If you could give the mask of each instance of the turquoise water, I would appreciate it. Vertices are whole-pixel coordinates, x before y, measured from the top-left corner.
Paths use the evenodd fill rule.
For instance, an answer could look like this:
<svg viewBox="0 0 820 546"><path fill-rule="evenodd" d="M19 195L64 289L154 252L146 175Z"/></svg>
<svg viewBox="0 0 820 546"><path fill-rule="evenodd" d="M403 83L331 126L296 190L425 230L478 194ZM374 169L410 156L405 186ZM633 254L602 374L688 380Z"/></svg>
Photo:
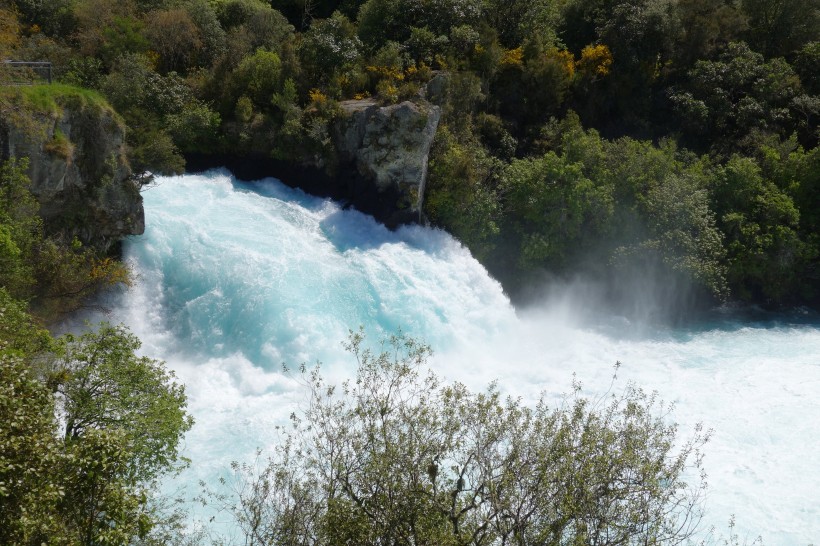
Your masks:
<svg viewBox="0 0 820 546"><path fill-rule="evenodd" d="M373 338L399 329L426 340L436 350L431 365L441 374L478 390L497 379L502 390L530 400L543 390L556 398L570 390L573 372L591 395L608 389L615 361L623 363L619 375L675 403L674 417L684 434L699 422L715 430L705 458L709 484L705 529L714 524L725 531L730 515L735 513L740 537L762 536L768 545L820 544L820 327L811 315L744 318L727 312L696 326L675 329L634 324L626 318L599 313L572 287L558 289L526 310L514 310L498 285L456 240L441 231L415 226L390 232L364 215L286 187L274 180L248 184L236 182L225 172L164 178L144 193L147 231L125 243L125 255L137 275L135 285L109 302L114 320L126 322L144 341L143 353L166 360L186 385L196 425L186 438L186 452L194 464L169 488L188 484L193 496L199 478L212 482L226 474L230 460L253 461L257 447L264 449L276 442L274 427L306 401L302 384L280 370L282 364L322 361L327 375L338 380L351 376L354 363L340 347L349 329L361 325Z"/></svg>

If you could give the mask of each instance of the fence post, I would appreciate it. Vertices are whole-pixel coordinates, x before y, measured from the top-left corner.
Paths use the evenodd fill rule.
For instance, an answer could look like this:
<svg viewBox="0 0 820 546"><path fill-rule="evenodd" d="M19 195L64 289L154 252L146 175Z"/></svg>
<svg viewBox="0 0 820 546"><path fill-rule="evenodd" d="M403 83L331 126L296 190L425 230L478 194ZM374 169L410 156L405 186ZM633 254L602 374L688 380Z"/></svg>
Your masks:
<svg viewBox="0 0 820 546"><path fill-rule="evenodd" d="M22 70L27 68L31 68L33 72L33 77L30 78L27 83L20 81L16 82L12 81L5 85L31 85L38 79L42 80L43 78L42 69L46 68L46 74L45 78L49 85L53 83L52 62L39 62L17 61L7 60L0 63L13 72ZM21 78L25 78L24 73Z"/></svg>

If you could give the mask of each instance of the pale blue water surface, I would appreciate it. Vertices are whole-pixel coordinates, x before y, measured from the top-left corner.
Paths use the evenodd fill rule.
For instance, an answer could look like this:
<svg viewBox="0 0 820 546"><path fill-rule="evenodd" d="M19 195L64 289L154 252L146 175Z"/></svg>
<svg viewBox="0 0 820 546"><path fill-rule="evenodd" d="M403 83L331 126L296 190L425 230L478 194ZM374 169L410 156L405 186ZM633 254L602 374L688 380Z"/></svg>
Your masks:
<svg viewBox="0 0 820 546"><path fill-rule="evenodd" d="M315 198L271 180L250 184L237 182L223 171L158 179L156 186L144 192L147 232L126 242L125 255L137 275L135 285L111 301L113 320L125 322L144 341L143 353L166 361L186 385L196 425L187 437L185 451L194 463L173 486L188 484L195 495L197 481L226 475L230 460L253 461L256 447L267 448L277 440L274 428L306 400L302 384L280 370L282 364L322 361L327 375L338 381L351 376L355 362L340 347L349 329L361 326L375 338L400 328L427 341L434 348L433 369L478 390L496 379L504 391L531 401L543 390L556 397L570 390L573 372L591 395L608 390L615 361L623 363L619 375L676 404L673 415L683 435L699 422L715 431L704 458L709 482L705 528L713 524L725 530L731 514L736 514L739 536L753 538L760 533L768 545L820 544L820 327L812 316L740 319L730 313L684 329L638 328L623 317L594 316L570 295L557 295L525 311L515 312L499 286L465 248L446 233L417 226L390 232L370 218L325 199Z"/></svg>

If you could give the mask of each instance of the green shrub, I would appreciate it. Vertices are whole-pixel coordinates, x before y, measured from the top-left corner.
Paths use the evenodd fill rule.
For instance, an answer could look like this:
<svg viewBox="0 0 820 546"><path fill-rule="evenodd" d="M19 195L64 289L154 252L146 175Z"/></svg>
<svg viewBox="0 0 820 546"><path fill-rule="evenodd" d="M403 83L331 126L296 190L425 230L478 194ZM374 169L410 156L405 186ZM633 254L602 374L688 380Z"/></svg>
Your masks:
<svg viewBox="0 0 820 546"><path fill-rule="evenodd" d="M591 400L582 395L579 387L554 408L543 395L533 407L503 396L495 385L475 394L460 384L446 385L425 366L430 348L401 334L384 342L380 353L364 349L362 334L351 334L347 348L359 362L355 380L338 385L327 384L318 367L301 372L310 390L305 410L292 414L292 427L281 428L282 439L264 468L235 464L239 497L224 499L218 504L230 512L248 540L260 544L312 545L314 537L353 544L430 544L453 545L486 544L682 544L694 534L701 513L700 502L705 486L700 450L709 437L698 428L690 438L680 441L661 401L633 386L607 399Z"/></svg>

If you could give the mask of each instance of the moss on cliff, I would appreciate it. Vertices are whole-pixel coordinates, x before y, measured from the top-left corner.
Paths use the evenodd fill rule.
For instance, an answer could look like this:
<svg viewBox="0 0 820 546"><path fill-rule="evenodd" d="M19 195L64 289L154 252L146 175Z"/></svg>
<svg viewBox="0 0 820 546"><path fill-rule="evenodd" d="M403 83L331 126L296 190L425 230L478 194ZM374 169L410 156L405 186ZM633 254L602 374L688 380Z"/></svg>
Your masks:
<svg viewBox="0 0 820 546"><path fill-rule="evenodd" d="M26 107L31 113L51 113L55 114L61 112L63 107L69 106L71 107L92 108L114 112L104 97L95 91L70 85L55 83L56 84L7 87L0 88L0 101L13 101L18 105Z"/></svg>
<svg viewBox="0 0 820 546"><path fill-rule="evenodd" d="M0 113L4 121L33 138L42 137L47 128L49 120L61 117L67 107L73 110L89 110L97 114L105 113L121 121L115 112L102 95L91 90L63 84L16 86L0 87Z"/></svg>

